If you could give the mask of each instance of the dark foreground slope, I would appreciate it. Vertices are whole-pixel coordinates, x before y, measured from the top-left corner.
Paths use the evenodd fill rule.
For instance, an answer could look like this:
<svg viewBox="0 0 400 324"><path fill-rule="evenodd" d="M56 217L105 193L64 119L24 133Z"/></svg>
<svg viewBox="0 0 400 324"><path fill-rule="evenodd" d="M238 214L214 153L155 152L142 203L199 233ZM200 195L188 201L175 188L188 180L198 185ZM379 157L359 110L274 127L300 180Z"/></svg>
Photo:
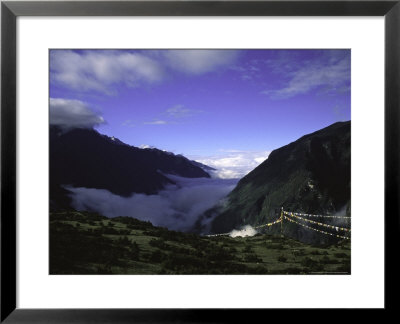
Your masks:
<svg viewBox="0 0 400 324"><path fill-rule="evenodd" d="M116 139L103 135L92 129L75 129L65 132L53 125L50 129L50 199L53 204L66 205L67 201L65 197L66 191L60 186L65 185L90 188L106 189L115 194L127 196L133 193L139 193L152 194L157 192L173 182L161 173L172 174L190 178L209 177L209 174L200 167L181 155L176 155L156 149L142 149L125 144Z"/></svg>
<svg viewBox="0 0 400 324"><path fill-rule="evenodd" d="M271 152L267 160L243 178L229 195L227 205L214 220L212 226L213 233L225 232L245 224L256 225L273 221L279 217L279 210L283 206L285 210L299 212L315 214L333 214L340 211L349 214L350 198L350 121L337 123L311 134L302 137L296 141ZM293 237L305 236L303 230L296 233L298 226L289 225L285 227ZM279 231L281 227L275 226L269 231L273 233ZM311 236L306 242L312 240Z"/></svg>
<svg viewBox="0 0 400 324"><path fill-rule="evenodd" d="M342 242L336 245L316 247L274 235L258 235L246 238L214 237L204 237L192 234L170 231L130 217L120 217L111 219L92 213L71 211L50 213L50 274L287 274L308 274L312 273L327 274L337 273L350 274L350 242Z"/></svg>

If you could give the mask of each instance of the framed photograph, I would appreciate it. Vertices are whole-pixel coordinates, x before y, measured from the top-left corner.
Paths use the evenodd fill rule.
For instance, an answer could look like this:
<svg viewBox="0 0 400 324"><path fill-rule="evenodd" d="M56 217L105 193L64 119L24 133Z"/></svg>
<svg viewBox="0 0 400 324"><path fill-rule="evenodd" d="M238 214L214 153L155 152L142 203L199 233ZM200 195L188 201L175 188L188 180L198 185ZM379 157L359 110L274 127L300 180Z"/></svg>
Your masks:
<svg viewBox="0 0 400 324"><path fill-rule="evenodd" d="M2 42L1 157L1 322L137 322L146 321L225 322L272 309L391 309L394 302L389 296L398 282L390 257L399 229L399 60L400 4L396 1L127 1L121 2L3 1L1 7Z"/></svg>

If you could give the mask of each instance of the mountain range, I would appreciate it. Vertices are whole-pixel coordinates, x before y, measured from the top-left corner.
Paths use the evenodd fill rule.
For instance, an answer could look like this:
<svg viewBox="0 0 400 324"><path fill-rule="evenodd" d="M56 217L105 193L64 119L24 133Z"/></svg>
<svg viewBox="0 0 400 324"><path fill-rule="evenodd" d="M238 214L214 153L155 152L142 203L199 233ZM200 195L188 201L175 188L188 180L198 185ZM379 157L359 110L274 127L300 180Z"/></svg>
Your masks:
<svg viewBox="0 0 400 324"><path fill-rule="evenodd" d="M171 174L191 178L211 177L205 170L210 168L179 155L153 148L143 149L125 144L116 138L103 135L93 129L82 129L78 128L66 130L56 126L51 126L49 135L50 147L50 206L55 207L65 207L69 205L68 191L63 188L67 186L105 189L114 194L127 197L134 193L155 194L166 186L175 183L165 175Z"/></svg>
<svg viewBox="0 0 400 324"><path fill-rule="evenodd" d="M212 218L211 233L223 233L247 225L258 225L272 222L278 219L282 208L287 211L314 214L333 215L337 214L350 216L351 122L336 123L313 133L306 135L287 145L272 151L266 160L240 180L224 201L205 213L195 226L194 231L202 232L201 224L204 218ZM113 137L103 135L92 129L71 129L67 131L55 126L50 126L50 205L52 210L70 208L69 192L65 186L105 189L116 195L127 197L134 193L155 194L167 186L175 183L167 175L171 174L189 178L209 178L207 171L213 171L210 167L182 156L154 148L140 148L128 145ZM304 242L321 243L328 242L325 236L292 224L285 224L283 233ZM266 231L272 235L280 232L280 226L273 226ZM321 242L320 237L325 237Z"/></svg>

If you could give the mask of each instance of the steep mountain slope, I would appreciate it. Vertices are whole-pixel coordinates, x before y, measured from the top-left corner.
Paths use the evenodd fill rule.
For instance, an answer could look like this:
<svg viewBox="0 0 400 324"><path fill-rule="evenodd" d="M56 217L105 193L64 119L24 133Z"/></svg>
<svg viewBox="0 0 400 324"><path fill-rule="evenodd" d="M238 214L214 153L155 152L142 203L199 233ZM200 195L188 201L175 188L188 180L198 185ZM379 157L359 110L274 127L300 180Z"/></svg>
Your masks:
<svg viewBox="0 0 400 324"><path fill-rule="evenodd" d="M219 214L212 223L212 231L217 233L228 231L245 224L256 225L276 220L279 216L279 210L283 206L285 210L321 214L332 214L344 209L349 215L350 201L350 121L336 123L319 131L304 136L292 143L273 151L266 161L240 180L236 188L229 194L227 205L219 210ZM272 231L279 231L279 227L272 227Z"/></svg>
<svg viewBox="0 0 400 324"><path fill-rule="evenodd" d="M172 174L191 178L210 177L208 173L185 157L156 149L142 149L125 144L117 139L103 135L92 129L74 129L66 132L52 125L50 129L50 199L52 203L58 203L62 205L68 204L68 200L65 196L66 191L60 186L65 185L91 188L106 189L115 194L126 196L137 193L153 194L164 188L168 184L174 184L172 180L168 179L164 174Z"/></svg>

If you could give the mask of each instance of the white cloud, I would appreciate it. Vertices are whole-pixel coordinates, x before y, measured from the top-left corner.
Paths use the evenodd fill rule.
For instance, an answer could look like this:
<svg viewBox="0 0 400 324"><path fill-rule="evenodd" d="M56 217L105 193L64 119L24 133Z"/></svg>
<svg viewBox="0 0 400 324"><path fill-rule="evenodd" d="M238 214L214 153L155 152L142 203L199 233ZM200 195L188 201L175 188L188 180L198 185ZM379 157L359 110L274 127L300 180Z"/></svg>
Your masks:
<svg viewBox="0 0 400 324"><path fill-rule="evenodd" d="M125 120L121 125L127 127L134 127L135 125L135 124L132 120L128 119L129 120Z"/></svg>
<svg viewBox="0 0 400 324"><path fill-rule="evenodd" d="M163 120L157 120L149 122L144 122L145 125L164 125L168 123L167 121Z"/></svg>
<svg viewBox="0 0 400 324"><path fill-rule="evenodd" d="M185 178L172 176L173 180L177 182L179 186L172 186L162 191L157 195L134 194L128 198L116 195L104 189L82 188L65 187L72 193L73 207L79 210L94 210L108 217L129 216L142 220L147 220L156 226L163 226L175 230L186 231L191 230L202 214L207 210L213 207L222 199L234 188L236 181L229 180L202 178ZM208 218L206 222L211 221Z"/></svg>
<svg viewBox="0 0 400 324"><path fill-rule="evenodd" d="M178 119L189 117L190 117L201 112L202 111L198 110L190 109L181 104L179 104L169 108L164 112L160 114L152 121L148 121L143 123L145 125L157 125L176 124L178 123ZM162 119L156 119L157 118L164 118Z"/></svg>
<svg viewBox="0 0 400 324"><path fill-rule="evenodd" d="M230 69L237 72L239 75L241 80L246 81L254 81L262 76L262 74L259 67L255 66L256 63L253 62L249 63L247 62L243 64L245 65L239 66L231 66Z"/></svg>
<svg viewBox="0 0 400 324"><path fill-rule="evenodd" d="M50 75L52 83L78 91L96 91L110 95L116 93L118 85L134 87L147 83L154 83L164 79L167 69L174 70L183 73L197 75L213 71L219 68L232 64L238 56L238 52L233 50L167 50L157 51L151 50L138 52L109 50L87 50L78 52L70 50L52 50L50 54Z"/></svg>
<svg viewBox="0 0 400 324"><path fill-rule="evenodd" d="M92 128L101 124L105 123L103 117L97 114L90 109L87 104L83 102L78 100L74 100L57 98L50 98L50 112L49 116L50 120L50 125L55 125L66 128Z"/></svg>
<svg viewBox="0 0 400 324"><path fill-rule="evenodd" d="M50 65L51 81L57 84L79 91L88 91L92 90L108 94L112 94L116 91L115 86L121 84L132 87L144 82L151 83L161 80L163 76L163 71L158 62L141 54L123 51L91 50L80 52L76 52L68 50L52 50L50 56Z"/></svg>
<svg viewBox="0 0 400 324"><path fill-rule="evenodd" d="M201 112L200 110L190 109L181 104L178 104L166 110L166 114L170 117L177 118L181 118L193 116L193 115Z"/></svg>
<svg viewBox="0 0 400 324"><path fill-rule="evenodd" d="M350 62L349 57L344 57L344 58L337 60L332 59L327 62L310 62L288 73L290 76L289 82L282 89L266 90L261 93L269 95L276 99L287 98L306 93L318 87L325 87L325 91L343 91L343 89L349 89L347 85L350 81Z"/></svg>
<svg viewBox="0 0 400 324"><path fill-rule="evenodd" d="M206 73L222 67L228 66L234 63L238 56L238 52L233 50L171 50L163 52L163 53L168 65L175 70L190 74L198 75Z"/></svg>
<svg viewBox="0 0 400 324"><path fill-rule="evenodd" d="M192 157L192 159L216 169L217 170L209 173L218 178L226 179L235 178L241 178L251 171L264 161L266 160L269 155L270 151L249 151L233 150L224 151L224 154L200 158Z"/></svg>

